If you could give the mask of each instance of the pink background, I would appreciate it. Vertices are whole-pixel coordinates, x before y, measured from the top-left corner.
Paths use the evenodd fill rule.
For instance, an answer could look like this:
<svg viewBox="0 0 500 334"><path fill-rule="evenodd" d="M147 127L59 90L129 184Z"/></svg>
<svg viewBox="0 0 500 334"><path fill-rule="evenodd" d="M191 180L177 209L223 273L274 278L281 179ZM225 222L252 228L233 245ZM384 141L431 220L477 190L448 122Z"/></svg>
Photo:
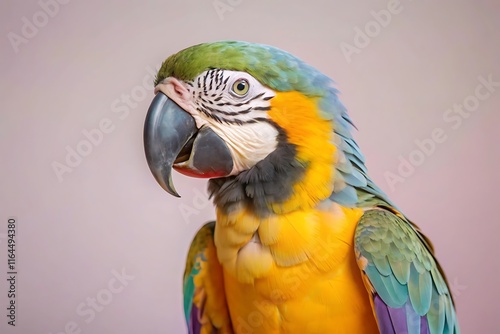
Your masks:
<svg viewBox="0 0 500 334"><path fill-rule="evenodd" d="M169 1L71 1L61 5L45 23L39 1L3 1L0 7L1 63L0 168L0 333L184 333L181 292L181 281L187 249L196 230L214 216L212 205L205 202L205 182L173 175L182 199L172 198L156 184L147 167L142 146L142 130L145 113L153 95L149 89L144 97L143 79L153 82L147 68L155 68L165 57L197 42L236 39L275 45L297 55L336 80L344 102L360 131L354 134L367 158L371 175L409 217L413 219L433 241L454 292L463 333L500 333L498 322L499 276L498 246L499 132L500 86L456 129L442 119L447 109L474 93L480 75L500 82L499 5L498 1L400 1L401 10L348 62L339 48L342 42L354 45L355 27L362 29L374 19L371 12L388 8L388 1L337 2L329 1L254 1L220 0L232 8L219 17L211 0ZM6 223L9 216L18 218L18 307L16 328L6 325ZM418 148L414 141L429 138L434 128L442 128L447 137L408 178L391 189L383 174L397 171L400 155L407 157ZM53 161L64 163L67 145L74 150L85 138L81 131L97 128L103 119L109 119L112 128L71 173L64 173L60 183L52 167ZM34 14L41 27L15 49L9 40L9 32L21 36L25 20L32 22ZM77 309L89 311L88 298L97 298L99 310L92 319ZM134 277L120 287L113 277L113 269ZM119 99L133 93L129 107Z"/></svg>

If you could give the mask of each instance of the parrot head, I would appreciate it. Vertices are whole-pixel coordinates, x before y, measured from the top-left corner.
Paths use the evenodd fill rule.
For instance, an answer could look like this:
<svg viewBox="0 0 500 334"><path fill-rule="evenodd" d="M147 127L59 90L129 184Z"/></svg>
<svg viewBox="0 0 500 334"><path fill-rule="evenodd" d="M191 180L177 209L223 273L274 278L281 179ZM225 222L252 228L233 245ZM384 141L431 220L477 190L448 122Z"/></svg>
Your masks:
<svg viewBox="0 0 500 334"><path fill-rule="evenodd" d="M146 117L144 132L144 142L147 161L156 180L170 194L178 196L172 181L172 169L189 176L211 179L209 189L217 205L228 209L232 204L244 201L251 203L254 209L261 212L277 211L286 212L301 206L312 206L334 194L341 200L343 192L354 182L367 184L364 175L364 160L350 133L353 125L340 101L331 79L291 54L271 46L235 41L223 41L192 46L171 56L164 61L155 80L155 96Z"/></svg>

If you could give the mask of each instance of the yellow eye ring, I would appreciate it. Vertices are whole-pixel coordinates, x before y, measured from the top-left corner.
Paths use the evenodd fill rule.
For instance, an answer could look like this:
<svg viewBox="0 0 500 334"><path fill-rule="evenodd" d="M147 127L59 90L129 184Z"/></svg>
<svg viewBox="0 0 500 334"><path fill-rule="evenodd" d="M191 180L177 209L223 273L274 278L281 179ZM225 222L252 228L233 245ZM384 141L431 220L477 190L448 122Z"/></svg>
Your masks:
<svg viewBox="0 0 500 334"><path fill-rule="evenodd" d="M231 90L236 96L240 97L245 96L248 92L250 87L249 82L245 79L237 79L233 84Z"/></svg>

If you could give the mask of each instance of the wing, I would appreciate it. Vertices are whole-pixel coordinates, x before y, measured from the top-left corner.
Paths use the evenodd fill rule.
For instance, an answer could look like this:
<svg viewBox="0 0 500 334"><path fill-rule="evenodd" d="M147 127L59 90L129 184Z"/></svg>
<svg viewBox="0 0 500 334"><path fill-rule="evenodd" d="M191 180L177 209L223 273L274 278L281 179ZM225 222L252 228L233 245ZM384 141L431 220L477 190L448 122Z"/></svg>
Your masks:
<svg viewBox="0 0 500 334"><path fill-rule="evenodd" d="M202 333L213 334L228 334L233 333L225 296L222 268L217 259L216 251L213 238L215 223L211 222L203 226L198 232L191 244L188 254L184 276L183 288L184 298L184 311L189 334L198 334Z"/></svg>
<svg viewBox="0 0 500 334"><path fill-rule="evenodd" d="M365 212L358 224L355 234L355 249L358 265L362 271L364 282L371 297L372 305L381 333L386 334L392 333L396 334L405 333L413 334L428 333L432 334L459 333L457 320L452 298L447 286L445 278L432 254L432 248L425 238L406 219L386 210L374 209Z"/></svg>

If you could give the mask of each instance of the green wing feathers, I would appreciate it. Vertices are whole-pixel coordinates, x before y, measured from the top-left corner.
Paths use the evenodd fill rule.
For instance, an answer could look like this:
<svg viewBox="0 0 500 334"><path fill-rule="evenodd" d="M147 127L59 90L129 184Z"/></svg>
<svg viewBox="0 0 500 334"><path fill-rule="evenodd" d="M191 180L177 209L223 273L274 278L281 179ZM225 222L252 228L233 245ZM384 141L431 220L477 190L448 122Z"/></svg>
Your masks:
<svg viewBox="0 0 500 334"><path fill-rule="evenodd" d="M231 333L231 324L225 298L223 274L221 266L217 259L213 236L215 228L215 222L211 222L204 225L198 232L192 242L188 253L184 277L183 287L184 299L184 311L189 334L210 333Z"/></svg>
<svg viewBox="0 0 500 334"><path fill-rule="evenodd" d="M380 327L385 329L382 333L458 333L458 326L453 301L444 276L437 262L433 256L431 247L426 238L409 222L405 218L387 210L379 209L375 209L365 212L358 224L355 235L355 248L358 264L364 275L365 282L371 295L375 313ZM397 329L403 328L403 332Z"/></svg>

